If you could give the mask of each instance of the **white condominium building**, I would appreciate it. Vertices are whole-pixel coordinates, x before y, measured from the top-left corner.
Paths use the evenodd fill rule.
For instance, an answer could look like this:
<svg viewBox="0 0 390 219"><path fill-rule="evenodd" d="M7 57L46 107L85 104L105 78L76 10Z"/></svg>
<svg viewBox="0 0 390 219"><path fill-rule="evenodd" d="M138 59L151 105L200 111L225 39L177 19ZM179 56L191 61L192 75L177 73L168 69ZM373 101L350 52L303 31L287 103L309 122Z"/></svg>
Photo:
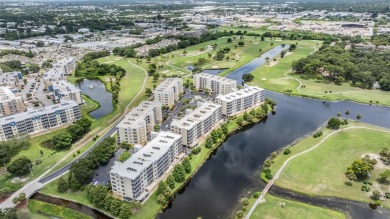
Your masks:
<svg viewBox="0 0 390 219"><path fill-rule="evenodd" d="M69 57L71 58L67 58L57 61L55 65L57 67L62 68L65 75L71 75L75 69L76 67L76 62L74 57Z"/></svg>
<svg viewBox="0 0 390 219"><path fill-rule="evenodd" d="M154 125L162 122L162 114L161 103L153 101L144 101L136 107L131 110L125 117L117 126L117 142L120 143L124 142L128 144L145 144L148 138L148 134L153 131Z"/></svg>
<svg viewBox="0 0 390 219"><path fill-rule="evenodd" d="M180 135L168 132L160 132L156 137L137 152L132 155L129 159L124 162L115 162L110 171L110 177L112 188L114 195L118 196L125 200L134 200L143 201L149 194L149 193L153 188L161 179L163 175L168 169L171 164L178 160L177 156L181 153L182 149L181 142L181 137Z"/></svg>
<svg viewBox="0 0 390 219"><path fill-rule="evenodd" d="M74 85L68 82L64 81L56 81L51 83L52 84L48 86L48 91L53 93L51 94L53 94L56 101L59 102L63 101L72 100L76 101L78 104L82 104L81 90Z"/></svg>
<svg viewBox="0 0 390 219"><path fill-rule="evenodd" d="M46 72L43 77L45 83L46 89L53 83L51 82L65 80L65 76L67 75L71 75L74 70L75 70L76 66L75 58L71 57L72 58L63 59L53 64L53 68L52 68L47 71Z"/></svg>
<svg viewBox="0 0 390 219"><path fill-rule="evenodd" d="M13 72L1 73L1 70L0 73L0 86L6 86L20 90L22 89L22 85L24 85L23 78L23 76L21 72L16 72L18 71Z"/></svg>
<svg viewBox="0 0 390 219"><path fill-rule="evenodd" d="M221 120L222 115L222 110L221 105L209 102L206 102L179 120L174 120L171 124L170 128L172 132L182 135L182 144L188 147L193 147L197 145L199 137L200 138L213 129L213 127L219 124Z"/></svg>
<svg viewBox="0 0 390 219"><path fill-rule="evenodd" d="M240 113L248 110L254 107L261 105L265 101L264 94L264 89L255 86L251 86L228 94L222 95L218 95L216 98L216 103L222 105L222 114L226 116L233 116Z"/></svg>
<svg viewBox="0 0 390 219"><path fill-rule="evenodd" d="M219 76L205 73L198 73L200 74L195 74L193 77L193 82L196 90L203 90L207 89L211 91L214 94L226 94L231 92L236 88L237 84L238 83L234 80Z"/></svg>
<svg viewBox="0 0 390 219"><path fill-rule="evenodd" d="M0 117L3 116L7 116L12 115L23 112L27 109L26 108L23 99L20 93L16 93L16 94L8 87L0 87Z"/></svg>
<svg viewBox="0 0 390 219"><path fill-rule="evenodd" d="M0 118L0 140L3 141L15 137L17 134L24 133L32 134L52 128L67 124L71 124L75 121L81 118L79 106L75 101L70 101L66 102L39 109L33 111L29 111L10 116Z"/></svg>
<svg viewBox="0 0 390 219"><path fill-rule="evenodd" d="M154 92L154 100L159 102L164 106L172 106L176 103L174 102L179 100L179 94L184 92L183 91L183 80L180 78L168 78L158 86L157 87Z"/></svg>

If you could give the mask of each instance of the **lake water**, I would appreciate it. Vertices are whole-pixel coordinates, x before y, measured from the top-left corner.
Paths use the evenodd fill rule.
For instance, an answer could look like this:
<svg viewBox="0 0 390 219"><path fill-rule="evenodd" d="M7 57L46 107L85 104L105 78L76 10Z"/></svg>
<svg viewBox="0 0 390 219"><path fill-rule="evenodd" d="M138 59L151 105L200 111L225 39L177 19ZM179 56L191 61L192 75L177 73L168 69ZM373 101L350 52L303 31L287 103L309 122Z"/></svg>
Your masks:
<svg viewBox="0 0 390 219"><path fill-rule="evenodd" d="M112 98L112 94L106 90L104 83L99 80L93 79L85 79L77 83L78 88L81 89L82 94L85 94L100 104L99 108L89 113L91 117L95 118L93 119L98 119L112 112L113 110Z"/></svg>
<svg viewBox="0 0 390 219"><path fill-rule="evenodd" d="M263 65L267 62L266 59L268 56L269 60L271 60L278 55L284 50L288 49L290 45L286 45L283 47L282 45L278 45L264 53L260 56L247 63L247 64L241 67L227 75L226 74L226 78L232 79L237 81L237 82L240 86L242 83L242 76L251 72L257 68Z"/></svg>
<svg viewBox="0 0 390 219"><path fill-rule="evenodd" d="M292 97L277 93L267 91L266 96L271 98L277 102L276 115L271 115L265 120L249 129L231 136L226 142L222 144L210 159L198 171L181 194L177 195L170 208L158 217L164 219L194 218L198 217L207 218L227 218L226 214L236 206L239 197L248 195L243 193L255 187L258 192L262 189L259 185L259 168L269 154L316 130L330 118L335 116L339 112L343 113L348 109L352 112L349 116L354 118L358 114L362 115L362 122L390 128L390 107L364 105L348 101L332 102L325 102L318 100L296 97ZM361 208L361 218L381 218L373 215L369 208Z"/></svg>

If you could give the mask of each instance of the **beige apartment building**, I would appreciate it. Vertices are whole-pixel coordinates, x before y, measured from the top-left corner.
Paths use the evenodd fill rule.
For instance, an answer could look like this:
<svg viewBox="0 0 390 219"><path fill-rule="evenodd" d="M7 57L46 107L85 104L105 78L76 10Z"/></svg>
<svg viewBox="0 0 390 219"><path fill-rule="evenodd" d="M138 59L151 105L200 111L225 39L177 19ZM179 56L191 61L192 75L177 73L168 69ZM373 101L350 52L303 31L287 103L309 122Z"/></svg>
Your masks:
<svg viewBox="0 0 390 219"><path fill-rule="evenodd" d="M265 100L264 93L264 89L254 86L249 86L249 87L224 95L218 95L216 98L216 102L222 106L222 114L226 116L233 116L240 113L247 111L262 104Z"/></svg>
<svg viewBox="0 0 390 219"><path fill-rule="evenodd" d="M180 93L183 93L183 80L180 78L168 78L158 86L157 87L153 93L154 95L154 100L160 102L163 106L167 106L172 107L175 103L175 101L178 101Z"/></svg>
<svg viewBox="0 0 390 219"><path fill-rule="evenodd" d="M12 115L23 112L27 109L25 105L22 97L20 93L15 94L10 88L6 87L0 87L0 117L3 116L7 116Z"/></svg>
<svg viewBox="0 0 390 219"><path fill-rule="evenodd" d="M199 138L203 137L206 133L210 132L215 126L220 124L222 117L222 109L221 105L214 103L210 102L206 102L185 116L181 119L175 120L171 123L170 130L175 133L182 135L182 144L187 147L191 148L196 146Z"/></svg>
<svg viewBox="0 0 390 219"><path fill-rule="evenodd" d="M214 94L226 94L231 92L236 88L237 84L238 83L234 80L219 76L205 73L198 73L200 74L195 74L193 77L193 83L195 87L196 90L203 90L207 89L213 93Z"/></svg>
<svg viewBox="0 0 390 219"><path fill-rule="evenodd" d="M162 114L161 103L154 101L144 101L137 106L138 107L133 108L117 126L117 140L118 144L124 142L128 144L141 144L143 145L147 143L149 133L154 130L154 125L162 122Z"/></svg>

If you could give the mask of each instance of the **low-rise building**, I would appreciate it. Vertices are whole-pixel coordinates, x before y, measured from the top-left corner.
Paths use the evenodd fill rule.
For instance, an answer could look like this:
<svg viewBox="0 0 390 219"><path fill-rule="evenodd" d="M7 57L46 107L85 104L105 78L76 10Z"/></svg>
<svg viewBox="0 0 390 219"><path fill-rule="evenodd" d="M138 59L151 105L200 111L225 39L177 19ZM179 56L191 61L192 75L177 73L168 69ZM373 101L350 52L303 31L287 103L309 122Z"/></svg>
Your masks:
<svg viewBox="0 0 390 219"><path fill-rule="evenodd" d="M182 150L181 141L181 137L180 135L168 132L160 132L156 137L137 152L132 155L129 159L122 163L117 161L112 167L110 173L110 178L113 194L120 197L125 200L132 200L143 201L163 177L162 177L167 171L172 163L179 160L178 157Z"/></svg>
<svg viewBox="0 0 390 219"><path fill-rule="evenodd" d="M65 80L65 76L71 75L75 69L76 67L75 57L71 57L70 58L62 59L53 64L53 67L47 71L45 73L43 77L45 84L47 90L50 84L51 86L51 82L56 81Z"/></svg>
<svg viewBox="0 0 390 219"><path fill-rule="evenodd" d="M81 115L79 105L73 101L69 101L43 108L25 112L14 115L4 117L0 118L0 141L8 140L22 133L32 134L67 124L71 124L75 121L81 118Z"/></svg>
<svg viewBox="0 0 390 219"><path fill-rule="evenodd" d="M162 114L161 103L153 101L144 101L136 107L131 110L125 117L117 126L117 142L122 143L124 142L128 144L145 144L151 131L153 131L155 125L162 122Z"/></svg>
<svg viewBox="0 0 390 219"><path fill-rule="evenodd" d="M20 93L15 93L8 87L0 87L0 117L3 116L7 116L12 115L23 112L27 109L26 108L23 99Z"/></svg>
<svg viewBox="0 0 390 219"><path fill-rule="evenodd" d="M218 95L216 98L216 102L222 106L222 114L226 116L233 116L240 113L244 112L260 105L265 101L264 93L264 89L258 87L252 86L224 95Z"/></svg>
<svg viewBox="0 0 390 219"><path fill-rule="evenodd" d="M197 145L199 139L209 132L216 126L221 122L222 116L222 109L221 105L215 103L209 102L205 102L194 110L179 120L175 120L171 123L170 130L175 133L182 135L182 144L187 147L191 148Z"/></svg>
<svg viewBox="0 0 390 219"><path fill-rule="evenodd" d="M154 92L154 100L159 102L164 106L172 106L176 103L174 102L179 100L179 94L184 92L183 91L183 80L180 78L168 78L158 86L157 87Z"/></svg>
<svg viewBox="0 0 390 219"><path fill-rule="evenodd" d="M214 94L226 94L231 92L236 88L237 84L238 83L234 80L219 76L205 73L198 73L200 74L195 74L193 77L193 82L196 90L206 90L206 89L210 91Z"/></svg>
<svg viewBox="0 0 390 219"><path fill-rule="evenodd" d="M82 104L83 102L81 95L81 90L74 85L68 82L64 81L56 81L51 83L52 84L48 86L48 91L51 92L55 99L57 103L66 100L64 101L72 100L78 103L78 104Z"/></svg>

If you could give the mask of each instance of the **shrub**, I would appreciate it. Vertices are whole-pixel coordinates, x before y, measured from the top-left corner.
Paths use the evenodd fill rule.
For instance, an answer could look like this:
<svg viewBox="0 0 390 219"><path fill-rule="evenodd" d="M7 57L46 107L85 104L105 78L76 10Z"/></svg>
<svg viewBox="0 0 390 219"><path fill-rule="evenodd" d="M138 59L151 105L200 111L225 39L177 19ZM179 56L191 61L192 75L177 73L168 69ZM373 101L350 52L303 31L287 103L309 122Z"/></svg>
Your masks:
<svg viewBox="0 0 390 219"><path fill-rule="evenodd" d="M386 192L385 195L386 198L389 199L390 199L390 192Z"/></svg>
<svg viewBox="0 0 390 219"><path fill-rule="evenodd" d="M248 206L249 204L249 200L245 198L242 202L244 206Z"/></svg>
<svg viewBox="0 0 390 219"><path fill-rule="evenodd" d="M258 192L257 192L253 194L253 198L259 198L259 196L260 196Z"/></svg>
<svg viewBox="0 0 390 219"><path fill-rule="evenodd" d="M244 216L244 212L240 210L236 213L236 216L239 218L243 218Z"/></svg>
<svg viewBox="0 0 390 219"><path fill-rule="evenodd" d="M247 210L247 208L246 207L242 207L241 210L241 211L246 212Z"/></svg>
<svg viewBox="0 0 390 219"><path fill-rule="evenodd" d="M291 153L291 150L289 148L285 148L287 149L284 149L283 154L286 155L287 155Z"/></svg>

